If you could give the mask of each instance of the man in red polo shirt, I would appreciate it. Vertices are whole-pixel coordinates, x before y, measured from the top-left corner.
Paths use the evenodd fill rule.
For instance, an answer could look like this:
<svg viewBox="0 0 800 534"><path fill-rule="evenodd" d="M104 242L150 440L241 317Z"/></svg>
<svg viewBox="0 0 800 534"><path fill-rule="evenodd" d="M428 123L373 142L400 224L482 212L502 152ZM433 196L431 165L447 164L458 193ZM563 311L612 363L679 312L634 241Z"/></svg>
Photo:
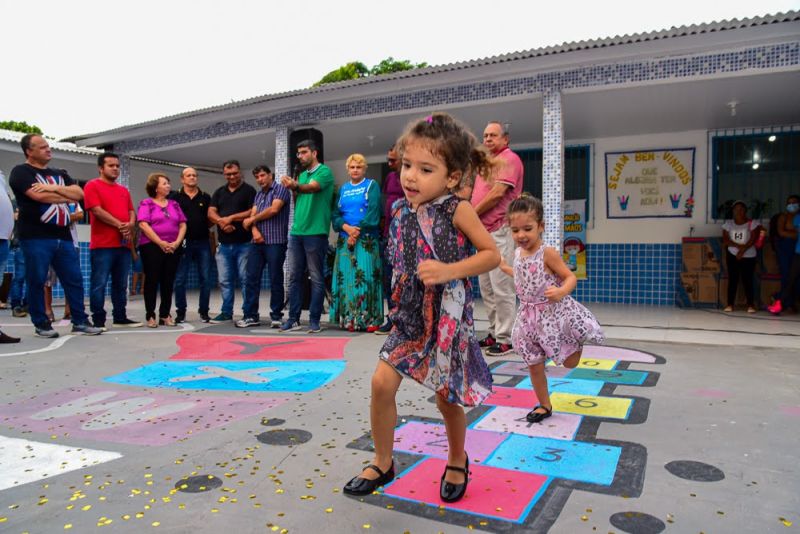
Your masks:
<svg viewBox="0 0 800 534"><path fill-rule="evenodd" d="M509 135L503 124L493 120L487 124L483 136L483 143L499 161L500 166L496 175L491 182L478 175L471 193L471 202L484 226L492 236L502 257L509 265L513 265L514 245L511 233L505 218L506 211L510 203L522 193L524 174L523 165L519 157L509 147ZM497 268L479 276L481 296L487 309L489 321L489 333L479 344L486 349L486 354L492 356L501 356L513 350L511 343L511 334L516 312L516 295L513 279Z"/></svg>
<svg viewBox="0 0 800 534"><path fill-rule="evenodd" d="M130 249L135 223L135 214L130 194L127 188L117 183L120 173L120 161L116 154L106 152L97 157L100 176L88 182L84 189L84 202L86 210L90 213L91 236L90 241L91 274L90 289L90 308L94 325L105 330L106 312L104 308L105 291L109 277L111 277L111 297L113 309L113 327L141 327L142 323L128 318L126 313L127 297L127 286L131 263Z"/></svg>

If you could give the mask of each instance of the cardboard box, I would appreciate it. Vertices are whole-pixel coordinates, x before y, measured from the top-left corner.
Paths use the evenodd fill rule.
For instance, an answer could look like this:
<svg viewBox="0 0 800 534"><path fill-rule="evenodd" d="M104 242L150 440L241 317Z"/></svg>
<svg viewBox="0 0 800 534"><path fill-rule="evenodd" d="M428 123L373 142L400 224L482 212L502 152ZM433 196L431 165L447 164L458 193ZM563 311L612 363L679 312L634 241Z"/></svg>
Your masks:
<svg viewBox="0 0 800 534"><path fill-rule="evenodd" d="M684 237L682 240L682 263L684 272L709 272L716 273L721 271L721 259L722 255L721 246L721 239L717 238L696 238Z"/></svg>
<svg viewBox="0 0 800 534"><path fill-rule="evenodd" d="M719 289L718 274L711 272L685 272L680 275L681 280L677 293L676 300L679 307L718 307L718 293Z"/></svg>
<svg viewBox="0 0 800 534"><path fill-rule="evenodd" d="M727 293L728 285L728 278L726 274L720 277L719 282L718 302L721 307L724 307L728 305ZM734 306L738 308L744 308L747 304L744 288L740 279L737 290ZM754 277L754 298L758 298L757 286L757 277Z"/></svg>

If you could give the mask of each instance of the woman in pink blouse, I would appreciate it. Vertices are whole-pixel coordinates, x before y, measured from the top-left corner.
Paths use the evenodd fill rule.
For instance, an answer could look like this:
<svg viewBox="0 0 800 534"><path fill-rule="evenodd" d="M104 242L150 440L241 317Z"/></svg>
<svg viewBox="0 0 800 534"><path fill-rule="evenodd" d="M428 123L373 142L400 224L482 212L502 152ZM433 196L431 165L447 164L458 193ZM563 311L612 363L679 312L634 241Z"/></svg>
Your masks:
<svg viewBox="0 0 800 534"><path fill-rule="evenodd" d="M169 177L160 173L153 173L148 176L145 188L149 197L139 204L137 216L140 230L139 250L145 276L143 291L146 311L147 326L154 329L159 325L176 326L170 315L174 282L179 260L183 250L182 245L186 231L186 218L177 202L167 198L171 189ZM159 319L157 323L155 316L156 292L160 287Z"/></svg>

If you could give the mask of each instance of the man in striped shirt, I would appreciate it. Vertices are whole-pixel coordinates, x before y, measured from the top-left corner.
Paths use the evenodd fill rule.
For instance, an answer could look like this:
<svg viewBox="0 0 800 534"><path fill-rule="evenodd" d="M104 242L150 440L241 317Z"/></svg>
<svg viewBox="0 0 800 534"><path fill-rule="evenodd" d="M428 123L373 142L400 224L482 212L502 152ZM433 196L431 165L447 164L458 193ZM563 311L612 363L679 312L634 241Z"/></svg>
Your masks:
<svg viewBox="0 0 800 534"><path fill-rule="evenodd" d="M284 298L283 266L287 249L290 193L282 184L275 182L273 173L266 165L255 167L252 172L260 189L256 194L254 203L250 216L243 221L244 230L252 230L252 243L247 261L247 271L243 319L236 322L236 327L245 328L260 325L259 308L259 298L263 269L267 265L270 278L270 307L271 327L276 328L281 326Z"/></svg>

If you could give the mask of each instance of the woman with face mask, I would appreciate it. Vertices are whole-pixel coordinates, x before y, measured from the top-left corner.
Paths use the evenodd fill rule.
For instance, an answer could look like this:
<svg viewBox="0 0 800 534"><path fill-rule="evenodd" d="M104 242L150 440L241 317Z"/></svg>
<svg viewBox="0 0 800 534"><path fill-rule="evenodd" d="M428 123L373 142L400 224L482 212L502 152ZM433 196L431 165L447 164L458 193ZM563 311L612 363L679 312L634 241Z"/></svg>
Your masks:
<svg viewBox="0 0 800 534"><path fill-rule="evenodd" d="M800 244L798 237L798 229L800 229L800 195L790 195L787 199L786 210L777 217L776 224L777 239L775 243L781 277L781 289L780 298L767 308L772 313L777 315L787 307L794 307L800 290Z"/></svg>

